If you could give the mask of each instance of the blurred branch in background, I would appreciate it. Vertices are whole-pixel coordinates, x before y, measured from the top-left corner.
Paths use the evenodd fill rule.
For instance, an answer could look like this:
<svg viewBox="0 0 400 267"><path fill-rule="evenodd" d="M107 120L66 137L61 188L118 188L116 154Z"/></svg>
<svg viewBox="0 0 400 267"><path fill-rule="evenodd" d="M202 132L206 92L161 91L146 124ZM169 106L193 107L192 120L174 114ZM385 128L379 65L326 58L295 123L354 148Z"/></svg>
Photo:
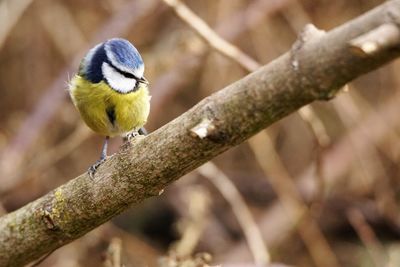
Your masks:
<svg viewBox="0 0 400 267"><path fill-rule="evenodd" d="M179 258L190 258L194 253L196 247L200 239L203 235L204 229L208 221L209 215L209 211L211 202L210 197L207 191L204 187L200 186L189 187L186 192L185 190L183 197L186 204L187 203L188 216L181 219L178 223L177 227L181 233L181 237L172 247L170 251L171 254L175 254Z"/></svg>
<svg viewBox="0 0 400 267"><path fill-rule="evenodd" d="M1 24L0 31L0 50L14 26L22 16L24 12L34 0L4 0L0 2L0 26Z"/></svg>
<svg viewBox="0 0 400 267"><path fill-rule="evenodd" d="M122 240L119 238L113 238L110 243L110 244L108 248L105 262L104 266L107 267L119 267L123 266L121 262L122 246Z"/></svg>
<svg viewBox="0 0 400 267"><path fill-rule="evenodd" d="M38 16L42 23L41 24L46 31L57 48L67 63L77 54L81 55L82 48L89 46L86 39L71 13L62 2L53 1L50 5L47 3L42 2L39 9L40 12ZM65 30L62 31L58 30L61 28ZM69 78L68 80L65 82L69 82Z"/></svg>
<svg viewBox="0 0 400 267"><path fill-rule="evenodd" d="M218 190L228 202L244 233L247 243L254 258L255 265L263 266L270 263L270 256L267 248L262 238L261 232L254 220L253 217L244 200L235 186L227 176L216 166L212 162L208 162L197 169L200 174L208 179Z"/></svg>
<svg viewBox="0 0 400 267"><path fill-rule="evenodd" d="M104 266L111 263L116 264L119 260L122 264L117 266L145 266L154 267L158 266L158 259L162 254L152 246L128 232L121 230L110 223L106 223L78 240L65 246L61 249L56 250L42 265L47 266Z"/></svg>
<svg viewBox="0 0 400 267"><path fill-rule="evenodd" d="M399 95L395 95L389 99L377 109L368 113L363 120L356 125L338 141L324 153L322 161L322 170L325 183L331 187L338 183L339 178L343 176L349 169L352 164L358 157L358 155L363 155L369 151L374 146L382 142L390 133L387 128L395 128L399 126L399 123L397 115L399 111ZM310 199L318 192L313 178L314 166L309 166L300 176L298 180L300 189L306 198Z"/></svg>
<svg viewBox="0 0 400 267"><path fill-rule="evenodd" d="M376 267L383 266L387 266L388 261L386 253L384 248L380 242L377 239L376 235L372 229L368 224L365 219L364 215L360 211L355 208L349 208L346 212L348 218L355 231L356 231L361 240L364 244L368 250L373 261Z"/></svg>
<svg viewBox="0 0 400 267"><path fill-rule="evenodd" d="M173 8L176 14L186 23L192 28L212 47L224 55L233 60L244 68L250 72L255 71L262 66L254 60L235 46L227 42L218 36L218 34L214 31L199 17L195 13L179 0L163 0L166 4Z"/></svg>
<svg viewBox="0 0 400 267"><path fill-rule="evenodd" d="M25 165L24 165L17 169L13 175L14 180L14 184L10 188L6 188L0 191L0 195L6 195L7 193L21 182L26 182L24 175L33 171L41 173L46 171L49 167L53 165L65 157L69 155L81 144L91 136L93 135L90 129L84 124L80 122L71 134L61 142L47 150L43 152L40 156L35 158Z"/></svg>
<svg viewBox="0 0 400 267"><path fill-rule="evenodd" d="M319 227L298 192L295 184L281 161L279 156L274 148L273 142L266 133L261 132L248 141L256 157L256 158L269 180L278 197L289 217L292 225L296 228L298 232L308 249L316 266L322 267L325 266L340 266L333 252Z"/></svg>
<svg viewBox="0 0 400 267"><path fill-rule="evenodd" d="M400 127L400 122L397 117L400 111L400 97L396 95L382 103L378 109L370 111L364 118L347 133L333 145L324 152L321 160L321 169L323 172L324 183L330 188L334 188L341 184L345 174L349 172L355 161L362 155L366 154L375 144L379 144L386 140L391 131L388 129L395 129ZM273 233L267 231L263 231L264 238L269 246L278 245L290 230L292 226L291 222L279 203L274 203L264 214L259 223L261 229L275 229ZM296 179L299 190L303 198L311 202L315 197L319 195L319 187L315 178L315 165L313 163L304 170ZM230 258L237 254L244 255L237 252L242 250L244 244L240 244L231 250L225 257ZM394 224L400 230L400 221L397 210L389 218ZM342 95L337 96L342 98Z"/></svg>

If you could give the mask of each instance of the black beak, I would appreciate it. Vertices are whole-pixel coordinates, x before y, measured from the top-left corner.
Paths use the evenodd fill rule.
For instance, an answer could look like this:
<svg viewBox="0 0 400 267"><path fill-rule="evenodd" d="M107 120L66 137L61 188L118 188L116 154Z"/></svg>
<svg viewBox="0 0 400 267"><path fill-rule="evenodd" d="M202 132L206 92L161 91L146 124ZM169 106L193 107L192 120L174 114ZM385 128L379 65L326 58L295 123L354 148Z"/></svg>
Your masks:
<svg viewBox="0 0 400 267"><path fill-rule="evenodd" d="M148 86L149 83L147 79L143 76L144 77L139 78L138 81L139 82L145 84L147 84Z"/></svg>

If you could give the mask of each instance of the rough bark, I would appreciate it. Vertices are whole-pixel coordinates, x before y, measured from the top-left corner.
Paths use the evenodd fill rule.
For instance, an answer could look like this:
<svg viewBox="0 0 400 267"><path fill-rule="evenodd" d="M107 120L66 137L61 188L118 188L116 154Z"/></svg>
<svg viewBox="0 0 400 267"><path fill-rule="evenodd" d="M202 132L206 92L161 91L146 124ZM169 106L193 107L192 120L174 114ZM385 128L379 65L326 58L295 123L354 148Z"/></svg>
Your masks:
<svg viewBox="0 0 400 267"><path fill-rule="evenodd" d="M93 180L86 173L76 178L14 212L0 218L0 266L20 266L79 237L135 204L149 197L159 195L165 187L183 175L230 148L239 144L266 127L302 106L316 100L329 99L334 96L338 89L351 80L386 63L400 55L399 37L400 11L400 0L390 1L366 14L325 34L312 27L307 28L290 51L257 71L206 98L181 116L144 138L139 138L110 158L100 167ZM383 24L390 24L390 42L380 42L380 35L373 35L373 31L381 33ZM372 42L364 47L358 43L368 32L367 41ZM375 43L377 48L370 46ZM354 49L358 45L360 49Z"/></svg>

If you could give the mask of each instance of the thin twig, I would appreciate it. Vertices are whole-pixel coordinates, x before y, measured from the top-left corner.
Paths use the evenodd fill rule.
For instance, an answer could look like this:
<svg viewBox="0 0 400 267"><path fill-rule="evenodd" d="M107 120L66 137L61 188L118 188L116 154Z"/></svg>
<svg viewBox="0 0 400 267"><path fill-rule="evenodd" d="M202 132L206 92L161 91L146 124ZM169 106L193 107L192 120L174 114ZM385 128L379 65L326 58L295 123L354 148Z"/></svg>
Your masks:
<svg viewBox="0 0 400 267"><path fill-rule="evenodd" d="M340 94L332 103L341 119L348 129L350 129L363 117L362 110L367 113L370 118L374 117L378 118L379 116L370 103L368 103L364 97L358 92L358 88L354 85L348 85L348 93ZM382 120L376 120L374 127L377 127L385 129L388 139L396 143L400 141L400 136L394 129L387 125L384 119ZM382 153L387 157L394 162L397 162L397 159L393 155L386 147L382 147L381 142L374 142L371 139L371 143ZM369 131L366 130L364 134L366 138L369 138Z"/></svg>
<svg viewBox="0 0 400 267"><path fill-rule="evenodd" d="M272 141L266 133L261 132L257 135L248 141L256 157L258 163L266 174L272 186L284 208L288 213L292 224L297 228L300 235L308 249L316 265L321 267L328 266L340 266L335 255L329 245L318 225L312 217L296 188L295 184L287 172L275 149Z"/></svg>
<svg viewBox="0 0 400 267"><path fill-rule="evenodd" d="M68 136L60 143L49 149L41 153L40 157L36 157L28 164L15 171L11 176L13 179L13 184L10 184L8 188L0 188L0 196L6 195L8 193L14 188L24 182L28 181L31 176L25 177L24 175L32 171L39 172L39 173L44 172L51 166L67 156L78 147L86 140L94 134L84 123L80 123L72 133Z"/></svg>
<svg viewBox="0 0 400 267"><path fill-rule="evenodd" d="M189 213L189 216L180 221L182 228L182 235L181 239L174 244L172 249L177 256L182 258L189 257L192 255L203 233L206 224L210 206L210 199L208 193L205 188L199 186L195 186L185 190L185 194L184 196L188 205L187 209Z"/></svg>
<svg viewBox="0 0 400 267"><path fill-rule="evenodd" d="M34 0L4 0L0 2L0 26L1 24L0 31L0 49L1 49L8 36L13 28L19 20L25 11L30 5Z"/></svg>
<svg viewBox="0 0 400 267"><path fill-rule="evenodd" d="M372 144L377 144L382 142L387 139L388 131L400 127L400 120L397 119L400 112L400 95L396 95L387 100L379 106L377 110L370 110L370 113L363 118L359 118L357 124L347 133L331 147L326 150L322 158L323 163L322 166L324 181L330 187L334 187L342 183L342 179L352 166L353 162L357 160L357 154L366 154L370 149ZM264 237L269 246L278 246L286 236L285 233L289 232L292 227L291 223L279 202L275 202L264 213L259 222L261 229L270 229L273 225L275 230L273 233L267 231L263 231ZM302 196L309 201L313 201L318 193L319 188L315 178L315 167L312 163L299 176L295 178L298 187ZM244 244L239 244L223 257L228 259L242 250ZM395 225L399 225L400 219L394 219ZM361 140L353 144L353 140ZM368 135L364 134L368 131Z"/></svg>
<svg viewBox="0 0 400 267"><path fill-rule="evenodd" d="M41 22L42 26L47 32L49 36L65 60L67 62L84 47L88 47L87 41L80 28L75 21L73 16L64 3L55 1L49 2L51 3L40 2L40 9L40 14L37 16ZM62 27L63 31L59 31Z"/></svg>
<svg viewBox="0 0 400 267"><path fill-rule="evenodd" d="M220 192L230 205L243 231L250 249L253 255L256 264L262 266L270 263L270 256L266 245L261 236L261 232L256 223L250 211L240 193L231 181L216 165L211 162L208 162L197 169L199 173L210 181Z"/></svg>
<svg viewBox="0 0 400 267"><path fill-rule="evenodd" d="M51 256L56 249L55 249L51 251L46 254L36 261L29 265L29 267L35 267L40 266L41 262L42 263Z"/></svg>
<svg viewBox="0 0 400 267"><path fill-rule="evenodd" d="M106 258L105 263L104 262L105 267L121 267L123 266L121 263L122 244L122 240L119 238L112 238L112 239L107 250Z"/></svg>
<svg viewBox="0 0 400 267"><path fill-rule="evenodd" d="M318 145L322 148L326 148L330 143L331 145L331 139L327 132L327 131L324 124L322 120L317 114L312 105L308 105L299 109L298 113L301 117L310 127L318 143Z"/></svg>
<svg viewBox="0 0 400 267"><path fill-rule="evenodd" d="M346 212L347 217L352 226L358 235L370 254L373 261L376 267L385 266L387 262L387 259L385 251L382 245L377 238L373 230L367 222L362 212L355 208L349 208Z"/></svg>
<svg viewBox="0 0 400 267"><path fill-rule="evenodd" d="M173 8L175 12L183 21L189 25L207 42L214 48L221 53L231 59L232 59L247 70L254 71L258 69L261 65L238 48L223 39L189 8L179 0L163 0L166 4Z"/></svg>

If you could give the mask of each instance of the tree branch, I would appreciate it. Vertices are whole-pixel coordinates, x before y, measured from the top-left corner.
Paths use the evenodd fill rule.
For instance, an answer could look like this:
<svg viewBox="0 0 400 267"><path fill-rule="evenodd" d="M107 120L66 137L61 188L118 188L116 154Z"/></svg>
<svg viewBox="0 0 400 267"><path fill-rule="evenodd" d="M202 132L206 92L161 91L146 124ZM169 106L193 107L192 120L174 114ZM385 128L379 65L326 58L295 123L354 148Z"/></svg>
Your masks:
<svg viewBox="0 0 400 267"><path fill-rule="evenodd" d="M400 55L399 40L387 42L373 53L362 55L353 52L351 41L388 23L396 26L395 34L398 35L400 20L400 0L393 0L354 20L323 35L318 35L303 41L294 49L253 73L203 100L190 110L166 125L144 138L138 138L132 143L122 148L120 152L109 158L99 169L94 180L84 174L59 187L41 198L0 219L0 266L19 266L32 260L83 235L89 231L125 210L130 206L152 196L157 196L165 186L219 154L234 146L239 144L254 134L304 105L316 100L332 98L339 88L351 80L386 63ZM208 120L205 136L196 135L190 130Z"/></svg>

